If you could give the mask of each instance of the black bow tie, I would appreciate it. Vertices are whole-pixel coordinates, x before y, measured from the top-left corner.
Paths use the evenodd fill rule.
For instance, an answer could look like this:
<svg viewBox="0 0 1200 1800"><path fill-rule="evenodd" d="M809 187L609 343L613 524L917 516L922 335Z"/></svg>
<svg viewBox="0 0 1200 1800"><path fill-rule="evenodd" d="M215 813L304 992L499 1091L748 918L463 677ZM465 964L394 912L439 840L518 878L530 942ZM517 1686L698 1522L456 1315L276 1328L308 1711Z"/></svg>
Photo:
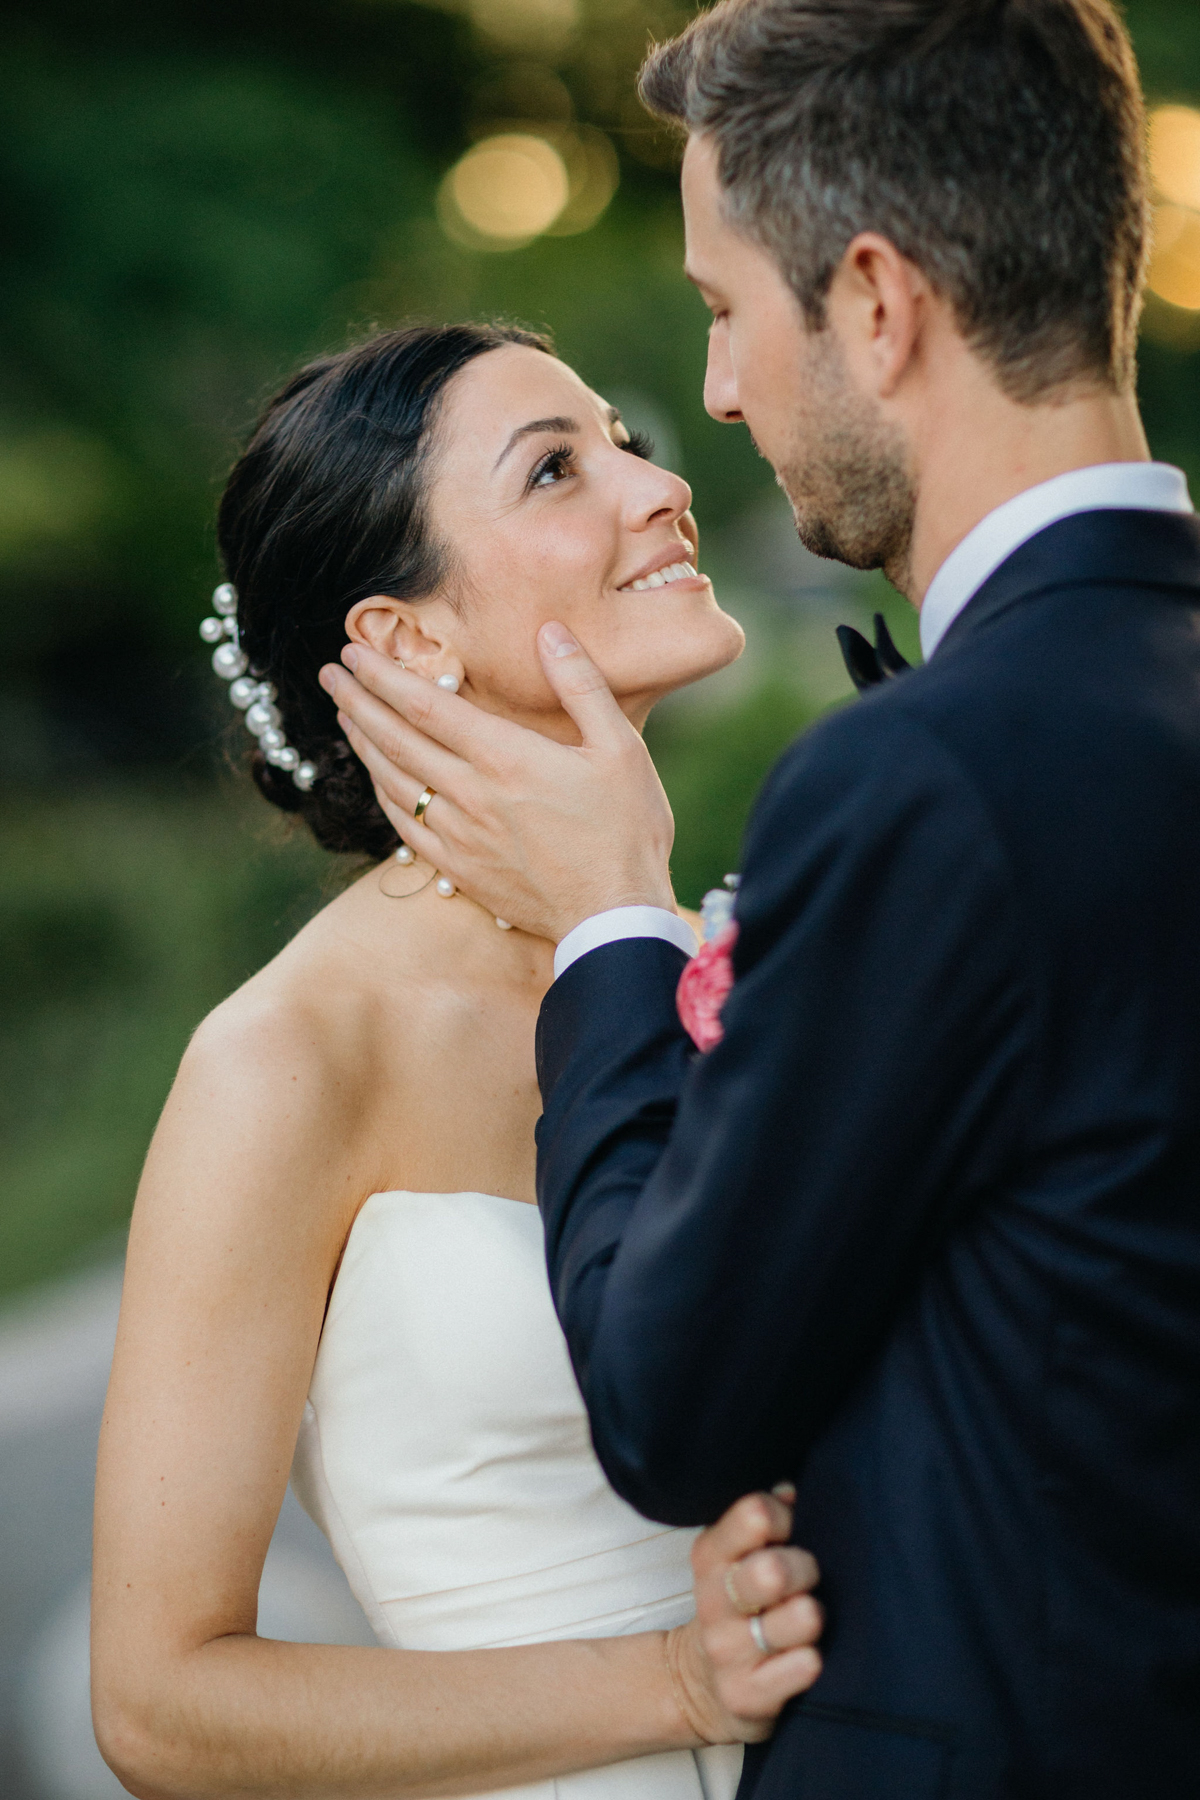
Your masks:
<svg viewBox="0 0 1200 1800"><path fill-rule="evenodd" d="M908 672L912 667L897 650L882 615L874 614L875 641L874 646L857 630L846 625L837 626L836 633L848 673L856 688L860 691Z"/></svg>

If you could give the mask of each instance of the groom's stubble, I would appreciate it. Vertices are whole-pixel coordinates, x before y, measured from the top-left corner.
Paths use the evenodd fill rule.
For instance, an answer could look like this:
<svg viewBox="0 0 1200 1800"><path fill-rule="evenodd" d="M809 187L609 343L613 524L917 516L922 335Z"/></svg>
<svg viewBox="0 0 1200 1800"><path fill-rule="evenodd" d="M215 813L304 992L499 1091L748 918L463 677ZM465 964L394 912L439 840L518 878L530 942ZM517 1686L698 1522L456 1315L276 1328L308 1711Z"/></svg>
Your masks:
<svg viewBox="0 0 1200 1800"><path fill-rule="evenodd" d="M812 553L862 570L880 568L901 592L906 592L917 496L907 445L900 428L885 418L878 404L856 390L847 373L834 331L827 327L808 336L809 356L803 385L807 404L776 472L776 480L790 501L799 539Z"/></svg>

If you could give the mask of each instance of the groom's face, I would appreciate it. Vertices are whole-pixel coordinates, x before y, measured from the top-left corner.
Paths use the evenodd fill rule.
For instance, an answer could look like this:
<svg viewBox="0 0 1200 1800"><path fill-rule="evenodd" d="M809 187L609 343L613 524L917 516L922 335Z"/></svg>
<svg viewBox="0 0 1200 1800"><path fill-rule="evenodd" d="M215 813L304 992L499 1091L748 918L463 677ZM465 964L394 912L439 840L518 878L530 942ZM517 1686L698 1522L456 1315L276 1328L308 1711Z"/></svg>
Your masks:
<svg viewBox="0 0 1200 1800"><path fill-rule="evenodd" d="M712 312L704 398L707 411L720 422L746 422L759 450L778 470L787 459L797 414L804 405L804 372L811 357L811 334L807 329L799 303L770 254L728 222L721 204L716 151L709 136L690 136L683 161L682 189L687 249L685 271Z"/></svg>
<svg viewBox="0 0 1200 1800"><path fill-rule="evenodd" d="M851 380L835 324L813 331L776 261L759 243L729 223L722 208L716 149L703 133L689 138L683 164L682 187L687 246L686 272L712 311L705 390L705 409L720 422L744 422L790 500L800 538L814 552L861 568L884 567L894 577L905 567L915 503L904 442L871 393L860 391Z"/></svg>

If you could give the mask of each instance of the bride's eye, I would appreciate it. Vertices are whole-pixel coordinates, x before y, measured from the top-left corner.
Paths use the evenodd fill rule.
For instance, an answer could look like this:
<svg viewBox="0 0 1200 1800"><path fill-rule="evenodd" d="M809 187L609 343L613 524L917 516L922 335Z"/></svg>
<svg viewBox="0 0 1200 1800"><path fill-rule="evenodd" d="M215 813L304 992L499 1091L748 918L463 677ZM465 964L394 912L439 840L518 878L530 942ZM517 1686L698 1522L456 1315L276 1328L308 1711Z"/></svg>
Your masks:
<svg viewBox="0 0 1200 1800"><path fill-rule="evenodd" d="M529 484L531 488L554 485L575 472L575 450L571 444L562 444L549 451L536 465L531 474Z"/></svg>
<svg viewBox="0 0 1200 1800"><path fill-rule="evenodd" d="M631 430L627 441L619 447L645 460L652 460L654 452L654 441L648 433L642 430Z"/></svg>

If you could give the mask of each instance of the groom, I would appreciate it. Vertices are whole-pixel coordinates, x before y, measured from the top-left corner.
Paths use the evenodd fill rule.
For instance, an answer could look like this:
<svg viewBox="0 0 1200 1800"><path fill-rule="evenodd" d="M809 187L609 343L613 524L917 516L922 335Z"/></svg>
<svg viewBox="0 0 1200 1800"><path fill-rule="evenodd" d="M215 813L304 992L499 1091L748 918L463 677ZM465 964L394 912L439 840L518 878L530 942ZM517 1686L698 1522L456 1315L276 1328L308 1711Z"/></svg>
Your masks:
<svg viewBox="0 0 1200 1800"><path fill-rule="evenodd" d="M883 683L795 743L769 778L747 837L734 970L719 1047L695 1055L675 1014L687 943L666 875L671 826L649 761L580 646L552 623L540 634L546 677L580 725L579 750L528 737L364 651L328 682L399 830L492 910L560 943L540 1028L539 1175L551 1279L602 1462L619 1492L658 1520L708 1521L743 1490L796 1480L796 1538L817 1553L828 1612L824 1676L748 1761L744 1792L766 1800L1182 1800L1200 1792L1200 533L1180 474L1149 461L1132 389L1146 218L1141 101L1129 43L1107 0L727 0L649 58L642 90L652 109L684 124L688 272L714 313L705 400L715 418L746 422L792 500L801 539L820 554L885 571L920 609L925 668ZM411 816L426 781L438 790L423 826Z"/></svg>

